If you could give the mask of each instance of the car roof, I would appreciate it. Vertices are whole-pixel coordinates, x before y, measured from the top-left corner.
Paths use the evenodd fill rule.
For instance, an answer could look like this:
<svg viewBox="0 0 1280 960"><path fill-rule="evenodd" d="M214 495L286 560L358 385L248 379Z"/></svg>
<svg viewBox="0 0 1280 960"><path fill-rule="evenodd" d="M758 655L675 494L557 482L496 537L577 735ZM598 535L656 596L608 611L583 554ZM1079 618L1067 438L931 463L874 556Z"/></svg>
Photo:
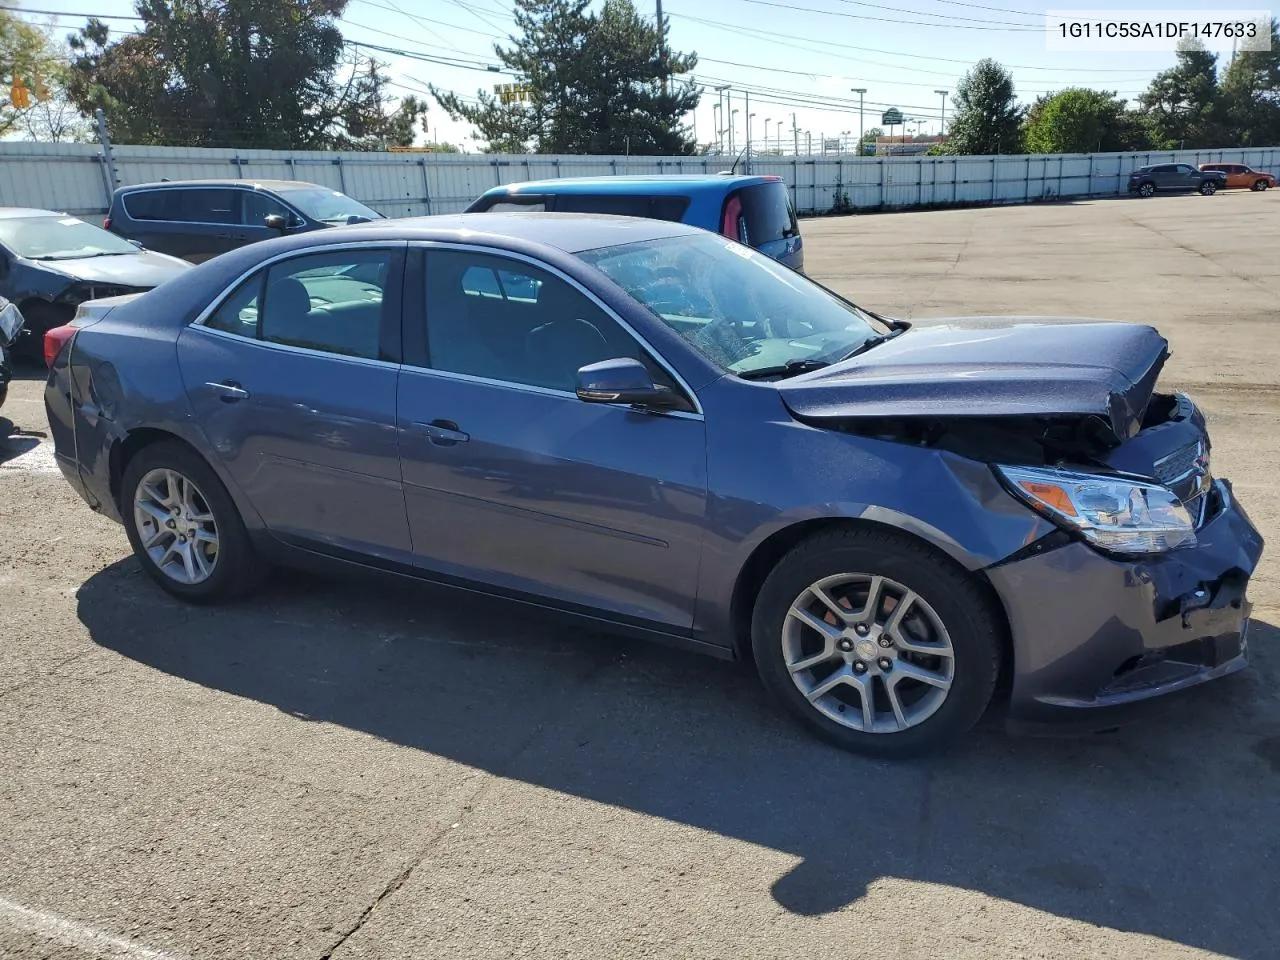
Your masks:
<svg viewBox="0 0 1280 960"><path fill-rule="evenodd" d="M41 217L63 217L68 215L64 213L44 209L34 208L8 207L0 207L0 219L7 219Z"/></svg>
<svg viewBox="0 0 1280 960"><path fill-rule="evenodd" d="M569 254L615 245L687 235L705 235L707 231L675 222L608 215L568 213L487 212L382 220L296 235L292 240L299 247L344 241L431 240L502 247L531 244L554 248Z"/></svg>
<svg viewBox="0 0 1280 960"><path fill-rule="evenodd" d="M738 187L770 182L782 182L777 176L739 175L732 176L707 174L691 175L671 174L667 175L639 175L562 178L516 182L491 188L483 195L488 196L524 193L591 194L628 195L642 192L651 195L685 195L698 192L719 193Z"/></svg>
<svg viewBox="0 0 1280 960"><path fill-rule="evenodd" d="M324 185L303 181L264 179L247 179L224 178L214 179L172 180L129 185L117 188L116 193L125 193L145 189L174 189L188 187L234 187L280 191L286 191L292 189L333 189Z"/></svg>

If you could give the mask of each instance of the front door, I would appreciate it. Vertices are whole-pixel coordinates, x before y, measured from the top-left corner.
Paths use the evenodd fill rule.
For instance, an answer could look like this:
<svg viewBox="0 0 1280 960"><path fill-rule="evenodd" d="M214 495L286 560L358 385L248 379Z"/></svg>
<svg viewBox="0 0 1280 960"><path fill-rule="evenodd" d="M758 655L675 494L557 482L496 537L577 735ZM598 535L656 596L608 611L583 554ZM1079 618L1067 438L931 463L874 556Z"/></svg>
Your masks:
<svg viewBox="0 0 1280 960"><path fill-rule="evenodd" d="M690 398L687 412L654 415L623 406L581 402L574 393L575 371L586 364L623 355L645 360L668 385L677 386L634 337L589 297L557 274L522 261L485 253L435 248L426 253L425 291L406 293L406 363L400 382L398 417L406 501L417 561L426 572L482 582L516 594L595 609L648 626L684 630L692 625L706 505L705 427Z"/></svg>
<svg viewBox="0 0 1280 960"><path fill-rule="evenodd" d="M382 559L409 565L412 559L401 481L395 422L403 247L382 249L350 248L308 254L281 261L250 276L203 324L186 328L178 342L179 365L200 427L237 485L273 534L296 545L354 559Z"/></svg>

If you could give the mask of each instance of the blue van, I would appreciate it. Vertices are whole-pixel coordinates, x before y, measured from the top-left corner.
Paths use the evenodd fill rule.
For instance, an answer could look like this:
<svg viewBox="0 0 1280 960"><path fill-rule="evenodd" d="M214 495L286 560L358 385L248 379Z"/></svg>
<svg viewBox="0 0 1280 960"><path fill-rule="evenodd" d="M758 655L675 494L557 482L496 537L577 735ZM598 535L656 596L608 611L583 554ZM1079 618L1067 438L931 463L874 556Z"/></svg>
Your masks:
<svg viewBox="0 0 1280 960"><path fill-rule="evenodd" d="M651 175L570 178L512 183L490 189L470 205L465 212L542 211L611 214L681 222L715 232L752 247L803 273L803 246L794 209L785 183L777 176L687 175Z"/></svg>

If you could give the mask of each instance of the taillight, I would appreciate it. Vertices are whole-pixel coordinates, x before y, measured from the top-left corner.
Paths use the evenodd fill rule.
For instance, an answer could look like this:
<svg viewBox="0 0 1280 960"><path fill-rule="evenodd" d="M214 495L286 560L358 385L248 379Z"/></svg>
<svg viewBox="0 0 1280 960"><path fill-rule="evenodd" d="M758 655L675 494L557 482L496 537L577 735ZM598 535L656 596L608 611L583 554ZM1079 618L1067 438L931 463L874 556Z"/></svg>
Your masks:
<svg viewBox="0 0 1280 960"><path fill-rule="evenodd" d="M109 216L104 219L102 225L102 229L106 230L110 230L111 224L111 220Z"/></svg>
<svg viewBox="0 0 1280 960"><path fill-rule="evenodd" d="M50 330L44 335L43 348L44 359L47 367L51 368L61 351L77 332L77 328L70 325L63 325Z"/></svg>

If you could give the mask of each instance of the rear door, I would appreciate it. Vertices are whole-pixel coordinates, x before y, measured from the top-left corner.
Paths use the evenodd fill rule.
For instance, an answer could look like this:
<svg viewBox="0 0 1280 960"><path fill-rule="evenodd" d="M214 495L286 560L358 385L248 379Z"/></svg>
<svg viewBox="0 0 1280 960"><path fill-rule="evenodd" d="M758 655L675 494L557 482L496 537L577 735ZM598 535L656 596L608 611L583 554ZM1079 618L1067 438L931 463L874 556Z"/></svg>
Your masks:
<svg viewBox="0 0 1280 960"><path fill-rule="evenodd" d="M193 263L200 263L247 243L247 236L241 221L241 190L221 187L193 187L176 190L179 196L179 230L189 253L179 254Z"/></svg>
<svg viewBox="0 0 1280 960"><path fill-rule="evenodd" d="M753 247L794 269L803 270L803 245L794 209L785 182L775 180L741 188L733 192L726 200L722 217L722 234Z"/></svg>
<svg viewBox="0 0 1280 960"><path fill-rule="evenodd" d="M284 542L340 557L411 564L412 556L404 505L395 424L404 244L344 246L282 259L250 275L203 322L184 329L178 341L178 362L198 425L230 475L270 531Z"/></svg>

